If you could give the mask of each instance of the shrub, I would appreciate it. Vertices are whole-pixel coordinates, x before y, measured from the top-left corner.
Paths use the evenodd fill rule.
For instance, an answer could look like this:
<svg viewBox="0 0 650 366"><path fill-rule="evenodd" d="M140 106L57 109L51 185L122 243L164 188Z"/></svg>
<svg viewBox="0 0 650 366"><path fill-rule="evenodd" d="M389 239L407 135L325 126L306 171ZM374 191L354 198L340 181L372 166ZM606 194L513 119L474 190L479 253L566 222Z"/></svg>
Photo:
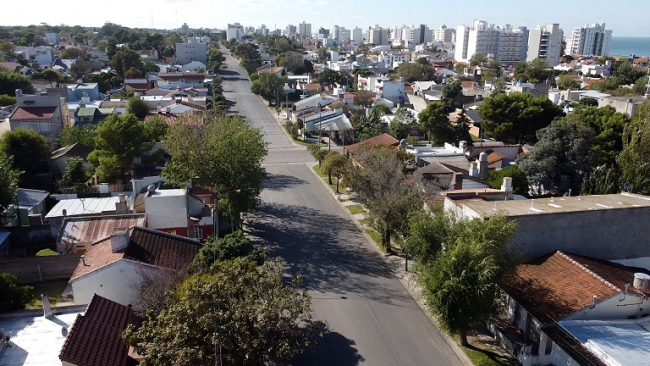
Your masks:
<svg viewBox="0 0 650 366"><path fill-rule="evenodd" d="M23 309L26 304L33 298L33 287L29 286L19 286L17 283L17 276L7 273L0 273L0 297L0 313L15 310Z"/></svg>

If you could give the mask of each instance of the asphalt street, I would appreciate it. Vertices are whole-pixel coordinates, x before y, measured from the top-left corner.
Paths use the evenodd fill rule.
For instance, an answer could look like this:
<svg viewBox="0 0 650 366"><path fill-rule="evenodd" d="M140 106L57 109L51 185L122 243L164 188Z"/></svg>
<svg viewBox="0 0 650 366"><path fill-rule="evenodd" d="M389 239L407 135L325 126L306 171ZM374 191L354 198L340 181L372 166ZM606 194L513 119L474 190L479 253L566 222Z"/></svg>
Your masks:
<svg viewBox="0 0 650 366"><path fill-rule="evenodd" d="M269 177L262 195L263 204L249 218L248 229L254 237L269 248L272 256L280 256L286 261L288 273L303 275L303 284L312 297L315 317L328 323L331 332L317 348L300 357L293 365L338 365L343 366L363 364L372 365L465 365L407 292L377 251L372 248L366 239L328 190L310 170L313 160L304 147L294 145L281 128L262 100L252 94L245 72L224 49L228 68L222 71L224 94L232 104L232 111L245 116L253 126L261 128L269 144L269 154L265 162Z"/></svg>

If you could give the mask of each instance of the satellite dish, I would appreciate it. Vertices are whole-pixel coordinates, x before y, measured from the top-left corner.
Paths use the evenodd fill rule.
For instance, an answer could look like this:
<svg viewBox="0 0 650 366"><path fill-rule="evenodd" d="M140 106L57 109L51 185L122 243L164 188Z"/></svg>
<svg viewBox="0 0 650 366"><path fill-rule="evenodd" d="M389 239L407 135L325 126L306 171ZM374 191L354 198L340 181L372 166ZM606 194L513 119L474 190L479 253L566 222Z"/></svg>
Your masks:
<svg viewBox="0 0 650 366"><path fill-rule="evenodd" d="M625 183L624 184L624 189L626 192L630 190L632 186L631 183L627 182Z"/></svg>

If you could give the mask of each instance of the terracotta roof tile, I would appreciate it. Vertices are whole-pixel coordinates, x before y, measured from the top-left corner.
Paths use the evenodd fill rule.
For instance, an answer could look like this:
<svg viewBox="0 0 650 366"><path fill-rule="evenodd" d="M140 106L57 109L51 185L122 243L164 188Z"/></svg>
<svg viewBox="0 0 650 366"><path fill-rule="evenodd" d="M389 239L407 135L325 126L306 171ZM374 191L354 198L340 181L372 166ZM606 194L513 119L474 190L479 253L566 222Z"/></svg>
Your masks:
<svg viewBox="0 0 650 366"><path fill-rule="evenodd" d="M188 238L136 226L131 229L128 247L122 251L112 252L111 237L94 244L88 249L71 277L71 282L82 276L123 259L134 261L158 267L163 267L173 269L179 269L189 264L201 248L201 244Z"/></svg>
<svg viewBox="0 0 650 366"><path fill-rule="evenodd" d="M355 144L346 147L345 151L350 154L353 155L358 152L362 148L372 148L382 146L387 146L385 147L393 146L397 146L399 143L399 141L389 134L383 133L383 134L367 139Z"/></svg>
<svg viewBox="0 0 650 366"><path fill-rule="evenodd" d="M160 74L158 75L158 79L162 80L173 81L178 81L182 79L189 80L199 80L203 81L205 79L205 75L201 74L189 73L168 73L166 74Z"/></svg>
<svg viewBox="0 0 650 366"><path fill-rule="evenodd" d="M473 88L475 85L475 81L467 80L463 80L462 82L461 80L462 87L467 88Z"/></svg>
<svg viewBox="0 0 650 366"><path fill-rule="evenodd" d="M21 107L17 108L10 116L10 120L18 121L23 120L33 121L34 120L50 120L57 109L54 105L53 107Z"/></svg>
<svg viewBox="0 0 650 366"><path fill-rule="evenodd" d="M635 272L641 270L614 263L561 252L558 251L519 266L512 282L504 286L505 290L519 303L532 304L533 309L527 309L541 321L546 315L555 320L559 320L593 304L594 294L598 301L602 301L622 291L626 283L633 282ZM637 292L631 285L628 291Z"/></svg>
<svg viewBox="0 0 650 366"><path fill-rule="evenodd" d="M81 366L112 365L126 365L128 360L128 346L122 341L122 333L133 319L133 312L131 308L104 298L95 294L92 299L84 315L79 315L67 336L59 356L60 360Z"/></svg>
<svg viewBox="0 0 650 366"><path fill-rule="evenodd" d="M506 156L495 151L494 151L490 153L487 158L488 164L492 164L503 160L506 159Z"/></svg>

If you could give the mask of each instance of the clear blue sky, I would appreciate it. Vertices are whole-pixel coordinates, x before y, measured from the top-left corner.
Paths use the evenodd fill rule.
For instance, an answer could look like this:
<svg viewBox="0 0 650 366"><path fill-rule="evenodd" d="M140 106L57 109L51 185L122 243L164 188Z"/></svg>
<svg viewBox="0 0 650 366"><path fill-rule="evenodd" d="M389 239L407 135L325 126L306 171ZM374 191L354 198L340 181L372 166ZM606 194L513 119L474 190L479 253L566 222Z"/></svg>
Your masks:
<svg viewBox="0 0 650 366"><path fill-rule="evenodd" d="M523 5L524 1L486 0L442 1L424 0L397 1L393 0L358 0L354 1L312 0L127 0L91 1L72 0L57 2L34 0L27 7L16 4L0 4L3 25L24 25L41 23L92 26L100 26L106 21L134 27L176 28L185 22L191 27L223 28L228 23L238 22L246 25L258 26L265 23L271 30L276 26L281 29L288 24L298 25L302 20L312 24L312 30L316 31L320 26L331 29L335 24L349 28L357 26L363 29L375 24L385 27L399 25L426 24L435 29L445 23L449 28L471 23L473 19L486 20L490 23L520 25L532 28L538 24L559 23L565 34L574 27L590 23L606 23L608 29L614 30L614 36L650 36L647 26L647 17L650 13L650 0L617 1L595 0L554 0L527 2L534 5Z"/></svg>

